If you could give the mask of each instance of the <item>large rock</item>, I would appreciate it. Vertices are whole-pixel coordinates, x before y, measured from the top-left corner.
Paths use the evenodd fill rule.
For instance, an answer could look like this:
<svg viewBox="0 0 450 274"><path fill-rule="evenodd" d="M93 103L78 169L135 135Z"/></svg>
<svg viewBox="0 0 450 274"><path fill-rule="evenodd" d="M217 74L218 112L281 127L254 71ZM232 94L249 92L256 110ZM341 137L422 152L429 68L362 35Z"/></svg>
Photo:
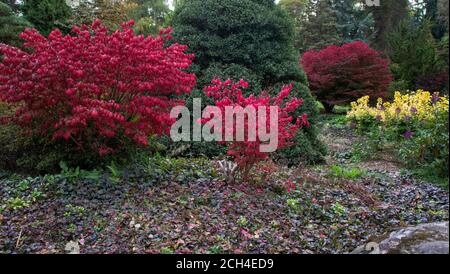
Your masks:
<svg viewBox="0 0 450 274"><path fill-rule="evenodd" d="M372 242L358 248L352 253L356 254L360 253L383 254L449 254L449 222L439 223L424 224L414 227L410 227L395 231L379 243Z"/></svg>
<svg viewBox="0 0 450 274"><path fill-rule="evenodd" d="M71 241L66 244L65 249L66 253L71 254L80 254L80 248L78 242L74 241Z"/></svg>

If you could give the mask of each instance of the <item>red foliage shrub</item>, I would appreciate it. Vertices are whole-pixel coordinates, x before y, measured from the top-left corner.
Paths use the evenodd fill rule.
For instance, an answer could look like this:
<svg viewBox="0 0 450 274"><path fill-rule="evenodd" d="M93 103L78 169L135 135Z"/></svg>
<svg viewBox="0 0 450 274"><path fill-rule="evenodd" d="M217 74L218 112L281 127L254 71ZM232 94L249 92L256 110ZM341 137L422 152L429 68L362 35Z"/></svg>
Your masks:
<svg viewBox="0 0 450 274"><path fill-rule="evenodd" d="M161 134L168 130L173 121L169 115L171 107L184 102L172 99L174 95L189 93L195 84L195 75L184 72L190 65L193 56L185 53L186 46L174 44L165 48L164 43L171 38L169 30L162 30L158 38L136 36L131 28L134 22L124 23L121 30L110 34L97 20L91 27L84 26L72 28L74 35L63 36L59 30L55 30L46 39L35 30L28 29L21 34L21 38L25 40L25 47L31 49L29 53L6 45L0 45L0 55L4 55L0 67L0 101L15 104L19 107L14 117L10 117L10 121L14 122L35 136L41 136L54 140L61 139L73 143L80 149L98 152L101 156L109 153L129 142L147 145L148 135Z"/></svg>
<svg viewBox="0 0 450 274"><path fill-rule="evenodd" d="M262 141L259 132L258 122L261 118L266 127L265 132L270 132L271 125L278 130L278 144L277 149L283 148L290 145L297 129L303 126L310 126L306 114L294 120L294 118L288 114L293 112L303 103L303 99L294 98L287 100L293 86L284 86L277 96L272 98L268 95L264 93L257 97L252 95L248 97L243 96L242 89L248 88L248 83L242 80L238 83L233 83L229 80L222 82L219 78L212 81L213 85L205 87L205 92L207 96L215 99L215 105L220 109L221 115L220 123L223 137L228 133L235 137L232 142L224 139L220 142L228 145L228 155L232 157L238 166L245 182L248 178L249 172L255 164L268 158L270 152L262 152L260 148L262 144L266 144L268 141ZM226 112L225 107L240 107L244 109L251 106L255 111L256 125L249 123L248 113L245 113L245 117L243 125L238 123L237 119L232 121L231 127L225 123ZM244 141L237 140L237 126L243 126L244 130ZM270 119L270 111L278 111L278 121L274 121ZM253 141L250 137L250 126L254 126L256 135ZM204 123L212 119L204 119ZM271 110L270 106L278 107ZM265 116L261 115L265 110Z"/></svg>
<svg viewBox="0 0 450 274"><path fill-rule="evenodd" d="M308 76L311 91L325 106L330 111L334 105L348 103L368 94L373 98L384 97L388 96L388 88L392 80L392 76L388 68L389 62L387 59L383 59L378 52L370 48L366 43L359 41L342 45L341 47L332 45L320 51L307 51L302 57L301 62Z"/></svg>

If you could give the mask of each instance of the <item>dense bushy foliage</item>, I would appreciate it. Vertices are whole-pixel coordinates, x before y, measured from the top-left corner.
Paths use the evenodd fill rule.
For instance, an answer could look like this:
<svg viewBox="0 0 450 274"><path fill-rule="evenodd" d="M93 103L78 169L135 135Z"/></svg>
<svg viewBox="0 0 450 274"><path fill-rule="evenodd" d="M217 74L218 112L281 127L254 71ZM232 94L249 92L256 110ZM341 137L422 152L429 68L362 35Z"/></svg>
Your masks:
<svg viewBox="0 0 450 274"><path fill-rule="evenodd" d="M217 78L222 79L231 79L234 83L244 78L249 84L249 88L244 90L243 89L244 95L257 94L261 91L261 79L251 70L236 64L225 65L219 63L211 64L208 69L202 71L197 74L197 87L188 96L186 100L186 106L191 110L193 106L193 98L201 98L202 109L208 105L214 105L214 100L208 97L200 87L205 87L211 84L211 79ZM182 155L189 156L198 156L200 155L210 157L212 157L226 154L226 148L224 145L214 142L189 142L189 148L183 151Z"/></svg>
<svg viewBox="0 0 450 274"><path fill-rule="evenodd" d="M437 91L442 90L443 92L441 93L448 93L449 79L449 71L447 70L443 70L443 71L432 74L419 77L416 82L416 88L421 89L433 91Z"/></svg>
<svg viewBox="0 0 450 274"><path fill-rule="evenodd" d="M343 39L344 42L350 42L358 40L363 41L367 43L374 37L374 21L372 13L367 9L365 5L361 6L361 2L358 0L334 0L334 9L336 10L337 20L337 27L340 35Z"/></svg>
<svg viewBox="0 0 450 274"><path fill-rule="evenodd" d="M449 1L443 0L438 0L437 7L437 12L440 20L441 20L445 23L447 27L447 31L448 31L449 19Z"/></svg>
<svg viewBox="0 0 450 274"><path fill-rule="evenodd" d="M397 91L392 102L385 102L381 99L379 99L376 107L369 107L369 97L365 96L352 103L352 110L348 113L347 117L360 132L364 133L380 146L385 142L394 143L399 156L405 163L411 167L417 167L426 168L427 172L431 171L436 175L443 177L448 177L449 173L449 102L448 97L440 97L438 93L430 93L419 89L416 93L402 95Z"/></svg>
<svg viewBox="0 0 450 274"><path fill-rule="evenodd" d="M78 4L73 6L73 15L70 22L75 25L87 24L91 24L95 19L99 19L108 29L112 31L120 28L122 22L133 20L137 23L134 28L138 34L151 35L157 35L165 20L165 16L168 14L169 10L164 0L80 0Z"/></svg>
<svg viewBox="0 0 450 274"><path fill-rule="evenodd" d="M311 106L311 109L300 108L314 118L317 111L314 100L309 91L305 74L298 64L298 55L294 47L294 27L287 14L271 0L262 1L250 0L226 0L222 1L208 0L191 0L179 5L175 11L173 19L174 39L183 44L187 44L189 48L196 56L191 70L197 74L198 84L185 103L190 106L193 97L202 97L204 103L208 102L202 93L203 88L215 77L237 81L244 79L250 83L251 89L243 92L258 94L262 90L276 90L283 84L293 83L293 96L303 98L306 105ZM304 159L315 161L320 161L324 152L323 145L310 147L300 155L307 157L297 157L289 159L295 164ZM303 144L312 143L318 143L316 129L312 118L310 128L299 129L309 140ZM192 147L198 148L199 152L210 151L211 143L193 143ZM211 150L218 152L222 151L218 146Z"/></svg>
<svg viewBox="0 0 450 274"><path fill-rule="evenodd" d="M448 23L445 18L445 14L439 9L445 8L443 3L438 2L447 2L447 15L448 13L448 1L442 0L429 0L424 3L424 7L426 11L425 18L432 22L432 32L435 39L440 40L448 31Z"/></svg>
<svg viewBox="0 0 450 274"><path fill-rule="evenodd" d="M1 117L6 116L10 116L14 114L14 109L10 105L0 102L0 169L13 169L16 167L14 163L17 158L17 155L22 152L18 151L24 149L20 141L21 137L19 133L20 129L14 125L7 125L2 123L4 119L1 119Z"/></svg>
<svg viewBox="0 0 450 274"><path fill-rule="evenodd" d="M67 25L67 21L71 15L71 8L67 5L65 0L24 0L22 8L23 13L26 19L33 24L33 25L40 33L44 35L48 35L53 29L58 28L64 31L68 32L71 28Z"/></svg>
<svg viewBox="0 0 450 274"><path fill-rule="evenodd" d="M316 126L319 119L319 113L317 101L312 97L308 87L299 82L292 82L292 91L290 97L303 98L303 103L292 115L293 117L297 117L307 113L310 126L301 128L297 131L294 141L295 145L280 149L277 153L276 159L281 162L290 166L295 166L299 163L317 164L323 161L323 157L327 152L327 148L317 137L319 133L319 128ZM269 92L273 96L277 95L277 91L281 89L283 85L291 85L287 82L283 83L280 83L274 86Z"/></svg>
<svg viewBox="0 0 450 274"><path fill-rule="evenodd" d="M299 127L309 126L309 124L306 113L295 120L290 114L296 110L303 103L303 99L293 98L287 101L286 100L292 90L292 86L284 86L276 97L272 97L269 95L252 96L244 97L242 90L248 88L248 83L242 80L237 83L232 83L230 79L224 82L218 79L212 81L212 85L205 88L205 94L215 100L215 104L220 110L221 114L218 123L221 130L222 139L227 133L234 137L234 141L221 140L220 142L227 144L227 154L232 157L239 168L242 175L242 180L247 181L251 170L255 164L269 157L269 153L261 150L261 145L265 144L268 140L262 140L259 127L261 118L264 122L265 132L269 132L275 127L278 134L278 142L274 152L278 149L291 145L296 132ZM257 119L256 124L252 125L247 115L244 116L244 123L240 124L235 120L232 121L231 126L225 121L227 107L240 107L245 110L248 107L253 110ZM237 127L241 127L244 129L243 136L243 140L237 140ZM278 112L278 121L271 120L271 111ZM251 139L250 130L253 125L255 130L254 140ZM213 122L213 120L207 118L203 122ZM275 106L278 108L271 110L270 106Z"/></svg>
<svg viewBox="0 0 450 274"><path fill-rule="evenodd" d="M432 31L432 25L430 21L426 20L420 24L418 24L410 20L405 20L399 24L396 30L389 35L389 44L391 51L389 55L392 62L391 69L396 81L400 81L404 82L405 88L412 90L416 88L424 88L433 91L439 91L444 92L448 90L448 77L444 76L448 69L448 36L444 37L441 41L436 41L433 36Z"/></svg>
<svg viewBox="0 0 450 274"><path fill-rule="evenodd" d="M194 0L187 2L176 11L173 19L174 37L180 43L189 45L190 50L196 54L195 63L200 71L207 69L212 63L233 64L238 64L250 69L262 77L265 85L273 84L283 80L301 80L302 74L295 60L296 53L293 47L293 28L285 13L271 1L264 1L246 0L242 1L234 0L217 1L211 0Z"/></svg>
<svg viewBox="0 0 450 274"><path fill-rule="evenodd" d="M383 0L381 5L377 6L373 6L369 8L372 11L375 25L375 36L372 45L375 49L388 53L392 50L389 48L388 38L389 34L396 29L399 23L404 19L408 17L410 11L409 8L409 0Z"/></svg>
<svg viewBox="0 0 450 274"><path fill-rule="evenodd" d="M378 52L372 49L365 42L355 42L346 44L341 47L337 46L331 46L319 51L308 51L302 57L301 61L308 76L311 90L324 105L327 110L331 110L334 105L348 103L362 96L367 95L375 97L386 97L392 77L388 68L389 61L382 58Z"/></svg>
<svg viewBox="0 0 450 274"><path fill-rule="evenodd" d="M304 42L301 38L303 31L305 23L308 19L309 15L309 8L310 0L280 0L278 3L280 7L286 11L290 16L294 22L295 40L294 44L296 48L300 48Z"/></svg>
<svg viewBox="0 0 450 274"><path fill-rule="evenodd" d="M401 80L405 82L408 89L413 89L419 85L424 88L436 88L429 85L423 85L428 81L436 81L438 77L448 66L447 61L439 56L439 44L434 39L431 30L431 25L428 20L418 25L410 20L404 20L398 27L389 37L389 45L392 50L390 56L393 64L391 68L396 80ZM447 40L447 52L448 50L448 38ZM443 47L446 41L443 41ZM421 41L419 44L417 41Z"/></svg>
<svg viewBox="0 0 450 274"><path fill-rule="evenodd" d="M340 35L337 24L337 12L333 7L333 0L324 0L322 1L308 1L305 8L306 12L303 22L300 23L300 26L297 45L301 53L313 49L318 50L330 45L339 45L343 43L343 39Z"/></svg>
<svg viewBox="0 0 450 274"><path fill-rule="evenodd" d="M3 43L18 47L21 46L21 40L18 35L27 27L32 26L25 19L14 14L12 9L7 5L1 2L0 3L0 43Z"/></svg>
<svg viewBox="0 0 450 274"><path fill-rule="evenodd" d="M9 6L14 13L18 13L20 10L20 4L22 4L18 1L20 0L4 0L0 1L1 2Z"/></svg>
<svg viewBox="0 0 450 274"><path fill-rule="evenodd" d="M101 20L103 25L107 27L110 30L114 30L119 29L122 23L126 21L130 20L128 13L134 5L129 4L124 0L80 0L78 4L73 7L73 11L72 16L70 20L72 25L81 25L83 24L90 25L97 19Z"/></svg>
<svg viewBox="0 0 450 274"><path fill-rule="evenodd" d="M172 97L190 92L195 83L195 75L184 72L191 63L193 56L185 53L186 47L177 43L165 48L164 43L170 38L170 30L163 31L158 38L136 36L131 28L132 22L124 24L122 30L109 35L106 28L97 20L91 27L73 28L74 35L63 36L59 30L54 30L47 39L35 30L28 29L21 36L26 42L24 46L33 50L29 53L6 45L0 46L0 53L4 56L0 68L0 101L15 105L17 109L14 115L7 117L7 121L18 125L29 134L41 137L45 140L57 142L61 141L85 154L107 155L125 149L124 144L134 144L147 145L149 136L166 132L173 121L169 116L170 108L183 102Z"/></svg>
<svg viewBox="0 0 450 274"><path fill-rule="evenodd" d="M375 30L373 17L371 12L366 5L361 5L361 1L357 0L323 0L319 1L313 0L280 0L279 5L290 15L294 22L295 26L295 46L302 53L308 50L315 49L321 49L330 45L340 45L345 42L350 42L358 40L368 42L373 38Z"/></svg>
<svg viewBox="0 0 450 274"><path fill-rule="evenodd" d="M136 22L136 31L143 34L148 35L154 35L158 33L161 27L165 24L166 18L170 12L170 10L165 0L132 0L131 3L135 5L135 6L130 13L130 15Z"/></svg>

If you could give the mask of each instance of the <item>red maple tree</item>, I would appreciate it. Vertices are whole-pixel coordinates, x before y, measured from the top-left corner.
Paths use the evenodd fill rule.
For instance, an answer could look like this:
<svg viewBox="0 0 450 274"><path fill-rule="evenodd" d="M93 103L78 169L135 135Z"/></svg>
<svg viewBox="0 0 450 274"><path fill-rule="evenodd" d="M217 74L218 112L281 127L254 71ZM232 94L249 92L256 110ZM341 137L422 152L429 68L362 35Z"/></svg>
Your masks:
<svg viewBox="0 0 450 274"><path fill-rule="evenodd" d="M380 53L371 48L364 42L358 41L338 46L333 45L319 51L311 50L302 55L301 62L308 77L311 91L324 105L329 112L336 105L349 103L363 96L368 95L375 98L388 96L388 88L392 80L392 76L388 67L389 61L381 57Z"/></svg>

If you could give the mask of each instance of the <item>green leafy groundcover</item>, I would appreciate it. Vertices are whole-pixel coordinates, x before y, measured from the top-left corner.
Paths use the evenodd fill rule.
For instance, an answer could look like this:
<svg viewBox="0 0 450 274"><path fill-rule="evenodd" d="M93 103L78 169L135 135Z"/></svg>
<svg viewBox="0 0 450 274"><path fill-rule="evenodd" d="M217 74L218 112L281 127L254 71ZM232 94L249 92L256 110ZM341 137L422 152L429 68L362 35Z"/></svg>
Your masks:
<svg viewBox="0 0 450 274"><path fill-rule="evenodd" d="M356 176L347 176L342 181L335 167L302 172L299 178L292 169L285 169L281 171L303 183L290 191L286 191L284 183L265 184L261 187L249 185L225 185L214 167L214 163L206 159L171 159L158 156L143 164L125 170L111 165L107 171L84 171L63 166L63 174L32 178L0 173L0 253L64 253L66 244L70 241L75 241L79 244L81 253L346 253L367 242L374 235L382 235L401 226L448 220L449 200L447 191L430 184L418 183L407 177L391 178L389 174L375 173L360 173Z"/></svg>

